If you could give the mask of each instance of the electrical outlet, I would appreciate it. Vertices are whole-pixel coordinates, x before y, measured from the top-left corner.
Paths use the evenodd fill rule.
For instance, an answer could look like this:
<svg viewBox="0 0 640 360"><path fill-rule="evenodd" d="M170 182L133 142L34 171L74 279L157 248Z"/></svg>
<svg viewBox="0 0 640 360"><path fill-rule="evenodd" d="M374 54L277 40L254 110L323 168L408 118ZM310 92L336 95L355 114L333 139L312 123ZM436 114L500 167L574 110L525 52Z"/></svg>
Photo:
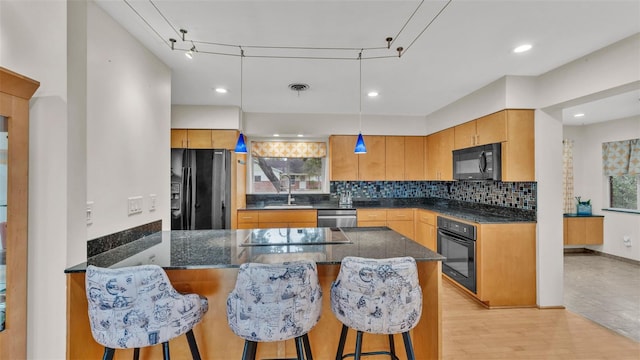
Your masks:
<svg viewBox="0 0 640 360"><path fill-rule="evenodd" d="M93 208L94 202L92 201L87 201L86 206L86 221L87 225L88 225L92 224L93 220Z"/></svg>
<svg viewBox="0 0 640 360"><path fill-rule="evenodd" d="M149 211L154 211L156 210L156 206L157 196L156 194L150 194L149 197Z"/></svg>
<svg viewBox="0 0 640 360"><path fill-rule="evenodd" d="M129 197L128 200L128 215L131 215L140 213L143 211L142 207L143 201L143 197L141 196L135 196L133 197Z"/></svg>

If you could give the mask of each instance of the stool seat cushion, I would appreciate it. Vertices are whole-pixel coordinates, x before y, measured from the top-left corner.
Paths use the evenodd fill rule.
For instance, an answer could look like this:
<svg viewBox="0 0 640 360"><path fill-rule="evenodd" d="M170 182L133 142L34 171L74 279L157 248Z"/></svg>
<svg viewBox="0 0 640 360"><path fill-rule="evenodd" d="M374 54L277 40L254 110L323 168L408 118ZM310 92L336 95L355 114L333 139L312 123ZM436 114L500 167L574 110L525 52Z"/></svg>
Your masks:
<svg viewBox="0 0 640 360"><path fill-rule="evenodd" d="M86 286L92 335L99 344L109 348L119 349L144 347L166 342L189 331L200 321L208 309L207 299L197 294L182 295L176 291L162 268L155 265L146 265L112 269L101 268L89 265L86 272Z"/></svg>
<svg viewBox="0 0 640 360"><path fill-rule="evenodd" d="M331 289L331 308L336 317L344 324L353 329L369 333L382 334L394 334L406 332L416 326L421 316L422 306L422 290L419 284L415 259L408 257L385 259L370 259L355 257L345 257L342 262L338 277L333 283Z"/></svg>
<svg viewBox="0 0 640 360"><path fill-rule="evenodd" d="M227 299L227 317L230 328L236 335L249 341L262 342L278 341L290 339L303 335L310 331L317 323L321 314L322 302L322 292L318 281L317 270L315 261L301 261L272 264L246 263L240 266L235 288L229 295Z"/></svg>

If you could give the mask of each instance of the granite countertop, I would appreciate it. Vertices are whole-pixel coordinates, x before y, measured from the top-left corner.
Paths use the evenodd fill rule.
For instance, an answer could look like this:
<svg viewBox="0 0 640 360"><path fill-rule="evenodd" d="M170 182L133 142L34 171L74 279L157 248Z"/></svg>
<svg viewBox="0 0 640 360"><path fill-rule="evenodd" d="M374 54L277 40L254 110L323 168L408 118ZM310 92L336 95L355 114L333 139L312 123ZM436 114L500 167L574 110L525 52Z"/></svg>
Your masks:
<svg viewBox="0 0 640 360"><path fill-rule="evenodd" d="M341 229L348 242L326 242L314 240L302 245L300 240L303 235L316 229L329 229L327 228L221 230L165 231L155 233L90 258L88 261L66 269L64 273L84 272L88 264L114 268L146 264L156 264L166 269L231 268L235 268L246 262L280 262L301 259L313 259L319 264L339 264L345 256L355 256L373 258L385 258L407 256L412 256L418 261L443 261L444 257L386 227L370 227L366 228L347 228ZM287 236L293 243L264 240L256 246L246 244L249 236L261 236L262 240L270 230L270 236L276 234L284 235L288 230L296 236Z"/></svg>
<svg viewBox="0 0 640 360"><path fill-rule="evenodd" d="M443 215L450 216L469 221L480 223L501 223L524 222L536 222L536 214L535 210L527 210L489 205L445 199L429 198L393 198L391 199L355 200L351 206L341 206L337 202L327 201L322 201L298 205L304 205L311 206L312 209L376 209L415 208L433 211ZM246 210L272 210L265 207L265 202L247 205ZM293 206L290 210L297 210ZM297 208L300 210L305 208Z"/></svg>
<svg viewBox="0 0 640 360"><path fill-rule="evenodd" d="M604 217L604 215L588 214L589 215L584 214L570 213L564 213L563 216L566 217Z"/></svg>

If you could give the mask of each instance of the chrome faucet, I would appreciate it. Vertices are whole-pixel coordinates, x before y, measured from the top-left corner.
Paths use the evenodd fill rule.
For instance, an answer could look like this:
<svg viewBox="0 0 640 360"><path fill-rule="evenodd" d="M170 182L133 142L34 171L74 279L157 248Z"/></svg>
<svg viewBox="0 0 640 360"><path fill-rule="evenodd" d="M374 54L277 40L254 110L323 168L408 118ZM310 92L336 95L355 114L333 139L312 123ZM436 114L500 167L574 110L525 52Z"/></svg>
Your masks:
<svg viewBox="0 0 640 360"><path fill-rule="evenodd" d="M291 196L291 180L290 175L286 174L282 174L280 178L280 182L282 182L282 180L285 176L287 178L288 182L288 190L287 205L292 205L292 203L295 199Z"/></svg>

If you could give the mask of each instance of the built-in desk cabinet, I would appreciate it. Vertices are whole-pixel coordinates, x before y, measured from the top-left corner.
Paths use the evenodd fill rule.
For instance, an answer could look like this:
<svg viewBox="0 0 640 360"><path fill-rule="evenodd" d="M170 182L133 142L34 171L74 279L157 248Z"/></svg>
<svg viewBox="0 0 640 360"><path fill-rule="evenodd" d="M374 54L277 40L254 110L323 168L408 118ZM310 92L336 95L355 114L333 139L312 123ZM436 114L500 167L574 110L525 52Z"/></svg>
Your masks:
<svg viewBox="0 0 640 360"><path fill-rule="evenodd" d="M604 216L579 216L577 217L564 217L564 245L603 245Z"/></svg>
<svg viewBox="0 0 640 360"><path fill-rule="evenodd" d="M317 227L317 211L314 209L301 209L299 210L238 210L237 217L238 229L269 228L274 228Z"/></svg>

